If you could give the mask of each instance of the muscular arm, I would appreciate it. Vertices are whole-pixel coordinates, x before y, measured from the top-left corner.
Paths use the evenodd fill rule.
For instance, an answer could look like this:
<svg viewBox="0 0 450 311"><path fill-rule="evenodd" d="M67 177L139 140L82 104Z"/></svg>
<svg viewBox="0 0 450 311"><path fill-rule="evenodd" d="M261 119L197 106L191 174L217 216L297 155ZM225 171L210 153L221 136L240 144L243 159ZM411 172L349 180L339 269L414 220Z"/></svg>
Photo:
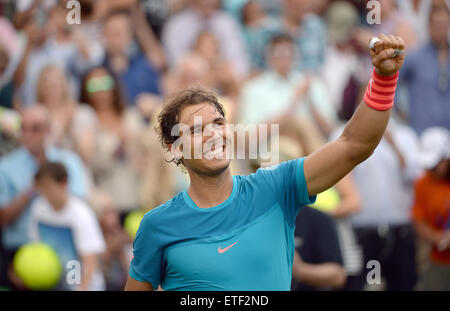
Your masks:
<svg viewBox="0 0 450 311"><path fill-rule="evenodd" d="M144 282L138 281L134 279L130 276L128 276L128 279L125 287L125 291L152 291L154 290L151 284L147 282Z"/></svg>
<svg viewBox="0 0 450 311"><path fill-rule="evenodd" d="M314 195L319 193L329 188L335 184L352 170L357 165L366 159L371 155L381 139L386 128L390 115L390 111L376 111L362 103L358 107L353 116L346 126L343 133L338 139L327 144L306 158L304 164L304 172L309 194Z"/></svg>
<svg viewBox="0 0 450 311"><path fill-rule="evenodd" d="M390 115L390 110L380 111L374 109L362 102L358 107L350 120L347 124L342 134L338 139L327 144L306 158L304 162L304 172L309 194L314 195L319 193L329 188L335 184L352 170L357 165L369 157L373 152L384 134ZM404 60L404 54L392 58L395 49L404 50L404 44L401 38L381 35L379 37L382 41L375 46L375 51L371 51L372 61L377 73L383 76L393 76L400 68Z"/></svg>

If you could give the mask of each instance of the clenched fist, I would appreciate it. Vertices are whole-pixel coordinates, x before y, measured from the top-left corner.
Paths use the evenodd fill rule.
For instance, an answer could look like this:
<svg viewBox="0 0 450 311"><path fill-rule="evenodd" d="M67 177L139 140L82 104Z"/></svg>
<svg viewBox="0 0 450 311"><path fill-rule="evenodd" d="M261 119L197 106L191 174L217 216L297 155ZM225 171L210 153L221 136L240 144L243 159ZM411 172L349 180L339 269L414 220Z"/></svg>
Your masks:
<svg viewBox="0 0 450 311"><path fill-rule="evenodd" d="M372 63L377 73L383 76L391 76L397 73L403 64L405 57L405 44L402 38L398 36L380 34L378 37L379 41L375 43L373 48L374 49L370 48L370 54L372 58Z"/></svg>

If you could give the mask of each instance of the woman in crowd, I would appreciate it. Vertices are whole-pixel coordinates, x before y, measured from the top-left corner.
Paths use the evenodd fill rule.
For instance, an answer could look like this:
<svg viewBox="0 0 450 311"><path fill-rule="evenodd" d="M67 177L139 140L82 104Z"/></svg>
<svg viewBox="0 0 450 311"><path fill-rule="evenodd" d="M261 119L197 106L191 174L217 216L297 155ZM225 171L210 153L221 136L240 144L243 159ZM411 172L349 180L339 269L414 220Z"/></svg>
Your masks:
<svg viewBox="0 0 450 311"><path fill-rule="evenodd" d="M51 116L51 126L50 143L61 148L71 149L79 154L84 161L87 161L89 156L92 152L95 132L96 132L97 122L95 111L89 105L80 105L70 94L67 76L61 68L56 65L47 65L41 72L38 79L36 94L37 101L47 107Z"/></svg>

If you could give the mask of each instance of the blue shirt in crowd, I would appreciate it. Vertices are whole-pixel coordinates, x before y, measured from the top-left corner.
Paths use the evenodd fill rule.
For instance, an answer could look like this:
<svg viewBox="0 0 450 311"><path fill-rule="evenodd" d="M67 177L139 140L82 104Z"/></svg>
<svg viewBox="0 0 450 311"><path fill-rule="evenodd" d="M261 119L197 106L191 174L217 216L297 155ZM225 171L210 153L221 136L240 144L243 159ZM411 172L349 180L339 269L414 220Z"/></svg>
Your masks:
<svg viewBox="0 0 450 311"><path fill-rule="evenodd" d="M290 290L294 249L294 239L295 219L302 206L312 204L316 197L309 197L304 176L303 158L290 161L265 169L259 169L256 173L246 176L233 176L233 190L227 200L217 206L209 208L199 208L185 190L164 204L146 213L139 227L133 246L134 255L130 268L130 276L136 280L150 282L155 290L159 285L166 290Z"/></svg>
<svg viewBox="0 0 450 311"><path fill-rule="evenodd" d="M408 55L405 60L405 63L400 72L400 77L401 81L406 83L409 102L409 114L410 124L419 135L426 129L433 126L439 126L444 127L450 130L450 45L446 67L439 64L437 48L432 43L428 43L417 51Z"/></svg>
<svg viewBox="0 0 450 311"><path fill-rule="evenodd" d="M34 158L26 148L21 147L5 156L0 159L0 208L4 208L13 200L18 196L30 189L34 182L34 176L38 169L38 165ZM80 158L74 153L68 150L59 149L52 147L46 147L46 154L47 160L62 163L68 172L69 184L69 191L73 194L85 199L88 197L88 189L87 178L85 168ZM15 221L8 225L3 230L3 244L6 249L15 249L28 242L29 237L30 210L27 206Z"/></svg>
<svg viewBox="0 0 450 311"><path fill-rule="evenodd" d="M135 105L138 95L142 93L150 93L159 95L161 93L159 83L160 77L159 73L148 60L146 56L141 51L135 51L129 59L129 62L127 70L119 75L119 78L122 84L125 97L129 105ZM107 68L111 68L107 58L104 63Z"/></svg>

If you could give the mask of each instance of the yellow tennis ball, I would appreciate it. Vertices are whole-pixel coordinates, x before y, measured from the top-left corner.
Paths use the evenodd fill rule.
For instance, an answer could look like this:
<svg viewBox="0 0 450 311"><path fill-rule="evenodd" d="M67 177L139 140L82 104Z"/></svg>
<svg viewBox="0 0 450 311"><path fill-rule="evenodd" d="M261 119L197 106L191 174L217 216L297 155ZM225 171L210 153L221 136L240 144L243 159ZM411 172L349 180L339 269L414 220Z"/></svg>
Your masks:
<svg viewBox="0 0 450 311"><path fill-rule="evenodd" d="M14 271L29 289L34 290L48 290L57 285L61 277L62 271L62 266L59 257L52 247L46 244L39 242L34 242L23 245L16 253L13 259L13 263Z"/></svg>
<svg viewBox="0 0 450 311"><path fill-rule="evenodd" d="M340 197L338 193L334 188L331 188L319 194L318 195L316 201L312 206L324 212L328 212L333 210L337 207L340 202Z"/></svg>
<svg viewBox="0 0 450 311"><path fill-rule="evenodd" d="M124 227L129 236L134 239L135 237L141 221L145 213L140 210L136 210L138 211L133 211L131 212L125 217L124 222Z"/></svg>

